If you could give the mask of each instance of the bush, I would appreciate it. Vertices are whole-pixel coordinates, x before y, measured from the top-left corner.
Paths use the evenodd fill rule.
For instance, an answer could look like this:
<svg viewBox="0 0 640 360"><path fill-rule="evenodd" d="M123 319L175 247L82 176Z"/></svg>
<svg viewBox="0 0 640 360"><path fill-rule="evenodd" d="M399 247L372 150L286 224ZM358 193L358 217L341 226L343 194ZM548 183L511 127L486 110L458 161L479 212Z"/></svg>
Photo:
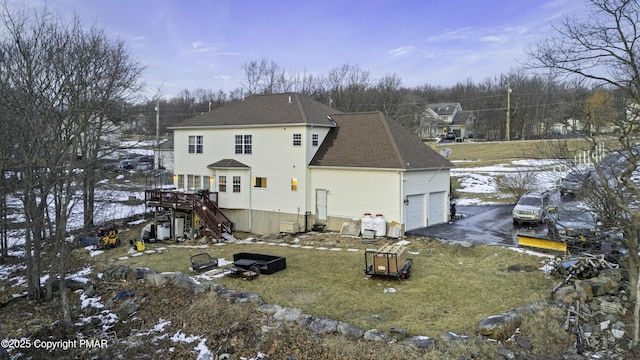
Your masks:
<svg viewBox="0 0 640 360"><path fill-rule="evenodd" d="M536 182L536 173L531 171L520 171L498 176L496 178L496 186L498 191L511 197L515 203L518 199L522 196L533 189Z"/></svg>

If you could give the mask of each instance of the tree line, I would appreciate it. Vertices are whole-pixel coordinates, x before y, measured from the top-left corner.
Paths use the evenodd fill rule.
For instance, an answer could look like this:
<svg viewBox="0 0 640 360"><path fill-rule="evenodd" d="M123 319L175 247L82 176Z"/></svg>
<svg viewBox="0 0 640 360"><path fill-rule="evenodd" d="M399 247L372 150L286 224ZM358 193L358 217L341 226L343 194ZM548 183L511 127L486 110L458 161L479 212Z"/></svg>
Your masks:
<svg viewBox="0 0 640 360"><path fill-rule="evenodd" d="M603 124L624 116L624 97L620 98L616 92L603 89L594 90L576 81L564 81L550 73L542 75L536 74L524 67L502 74L490 77L478 83L468 80L449 87L431 85L427 84L410 88L402 85L402 80L395 74L389 74L379 78L372 77L369 71L357 65L345 64L336 67L324 75L316 75L304 72L288 71L273 61L262 59L243 64L244 78L242 86L232 91L197 89L193 90L185 89L175 96L167 99L160 99L160 129L163 134L168 133L167 129L190 117L209 111L230 102L247 96L291 92L303 94L344 112L380 111L397 121L410 131L416 133L420 124L420 119L428 104L435 103L460 103L463 109L472 111L475 119L473 132L479 140L506 140L506 114L509 101L510 129L509 138L515 140L546 138L558 136L552 125L574 119L589 124ZM130 116L143 113L146 120L138 131L152 135L155 131L155 111L157 99L151 99L144 104L129 106Z"/></svg>

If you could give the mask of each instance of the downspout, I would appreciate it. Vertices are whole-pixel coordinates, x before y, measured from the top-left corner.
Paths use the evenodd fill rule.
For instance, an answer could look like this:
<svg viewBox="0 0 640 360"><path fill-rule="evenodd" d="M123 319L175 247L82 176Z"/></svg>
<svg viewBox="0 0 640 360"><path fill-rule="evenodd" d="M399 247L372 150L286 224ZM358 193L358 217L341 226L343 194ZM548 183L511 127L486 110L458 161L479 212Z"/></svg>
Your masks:
<svg viewBox="0 0 640 360"><path fill-rule="evenodd" d="M252 232L252 193L253 189L252 182L252 168L250 168L249 173L250 174L248 183L249 185L249 217L248 222L249 228L249 232Z"/></svg>
<svg viewBox="0 0 640 360"><path fill-rule="evenodd" d="M399 179L399 185L400 193L401 197L399 198L400 212L400 218L402 222L402 227L406 229L406 221L405 208L406 206L404 200L406 196L404 191L404 187L403 174L401 171L398 171Z"/></svg>

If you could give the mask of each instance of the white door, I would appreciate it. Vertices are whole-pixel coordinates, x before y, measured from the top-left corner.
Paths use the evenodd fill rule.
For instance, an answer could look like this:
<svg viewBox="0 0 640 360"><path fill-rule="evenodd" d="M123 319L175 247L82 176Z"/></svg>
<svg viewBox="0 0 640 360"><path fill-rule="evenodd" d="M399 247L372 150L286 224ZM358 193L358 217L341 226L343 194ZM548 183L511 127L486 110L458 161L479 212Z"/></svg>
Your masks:
<svg viewBox="0 0 640 360"><path fill-rule="evenodd" d="M405 216L405 231L407 231L423 227L425 226L424 205L424 193L419 195L413 195L407 196L408 203L405 208L406 211Z"/></svg>
<svg viewBox="0 0 640 360"><path fill-rule="evenodd" d="M316 189L316 223L323 224L327 223L327 190L323 189Z"/></svg>
<svg viewBox="0 0 640 360"><path fill-rule="evenodd" d="M445 215L445 192L437 192L429 194L429 211L428 226L446 222L447 218Z"/></svg>

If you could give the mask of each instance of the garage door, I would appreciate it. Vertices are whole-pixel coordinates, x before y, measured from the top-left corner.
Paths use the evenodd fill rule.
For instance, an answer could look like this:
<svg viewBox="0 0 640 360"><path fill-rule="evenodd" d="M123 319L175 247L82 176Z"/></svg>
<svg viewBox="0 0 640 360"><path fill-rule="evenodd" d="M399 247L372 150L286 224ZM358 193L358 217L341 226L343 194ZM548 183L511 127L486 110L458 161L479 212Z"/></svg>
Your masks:
<svg viewBox="0 0 640 360"><path fill-rule="evenodd" d="M408 202L406 206L406 213L405 230L407 231L423 227L425 226L424 198L424 194L419 195L413 195L407 196Z"/></svg>
<svg viewBox="0 0 640 360"><path fill-rule="evenodd" d="M445 192L437 192L429 194L429 215L428 226L446 222L448 220L445 216Z"/></svg>

